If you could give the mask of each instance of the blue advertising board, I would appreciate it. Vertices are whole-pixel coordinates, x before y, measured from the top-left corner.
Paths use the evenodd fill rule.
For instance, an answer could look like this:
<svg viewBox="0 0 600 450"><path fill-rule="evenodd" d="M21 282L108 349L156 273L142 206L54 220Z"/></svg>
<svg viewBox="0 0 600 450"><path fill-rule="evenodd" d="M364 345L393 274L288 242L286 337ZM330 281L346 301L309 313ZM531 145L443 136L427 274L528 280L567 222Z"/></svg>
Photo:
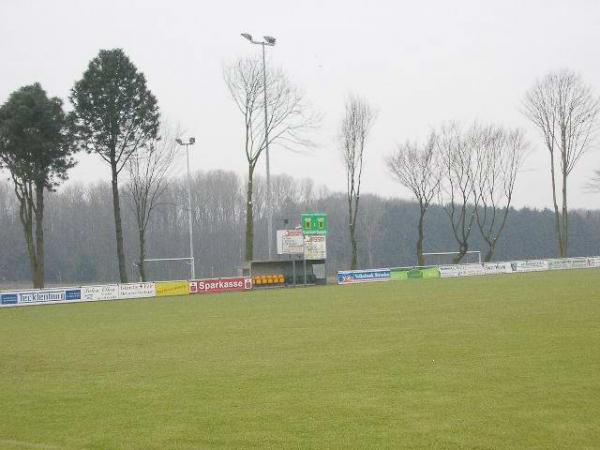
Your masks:
<svg viewBox="0 0 600 450"><path fill-rule="evenodd" d="M391 279L391 273L389 268L384 268L382 269L361 270L345 271L339 271L337 275L337 284L349 284L382 281L387 281Z"/></svg>
<svg viewBox="0 0 600 450"><path fill-rule="evenodd" d="M15 293L9 293L7 294L1 294L0 297L0 304L5 305L13 305L18 303L18 295Z"/></svg>
<svg viewBox="0 0 600 450"><path fill-rule="evenodd" d="M81 300L81 289L74 289L70 290L66 290L65 293L65 300Z"/></svg>
<svg viewBox="0 0 600 450"><path fill-rule="evenodd" d="M67 301L81 300L81 288L75 289L46 289L37 291L23 292L19 293L19 304L26 304L45 303Z"/></svg>

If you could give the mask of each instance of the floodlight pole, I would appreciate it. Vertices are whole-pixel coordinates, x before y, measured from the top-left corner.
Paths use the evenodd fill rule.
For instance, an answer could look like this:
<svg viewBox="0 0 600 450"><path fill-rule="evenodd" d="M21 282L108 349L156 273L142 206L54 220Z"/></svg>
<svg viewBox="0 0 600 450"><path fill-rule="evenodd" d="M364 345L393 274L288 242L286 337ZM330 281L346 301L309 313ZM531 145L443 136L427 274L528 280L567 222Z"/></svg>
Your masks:
<svg viewBox="0 0 600 450"><path fill-rule="evenodd" d="M268 239L268 259L272 260L273 223L273 215L270 170L269 144L268 131L268 117L267 94L266 61L265 50L265 46L274 46L276 42L275 38L268 36L264 36L264 41L255 41L250 34L242 33L241 35L251 43L262 46L263 78L264 111L265 135L266 178L267 188L267 200L268 230L267 229Z"/></svg>
<svg viewBox="0 0 600 450"><path fill-rule="evenodd" d="M195 143L195 137L190 137L188 142L184 142L179 138L175 139L178 144L186 147L187 167L187 179L188 201L188 221L189 243L190 262L191 272L191 280L195 280L195 264L193 248L193 225L192 216L191 185L190 162L190 158L189 147Z"/></svg>

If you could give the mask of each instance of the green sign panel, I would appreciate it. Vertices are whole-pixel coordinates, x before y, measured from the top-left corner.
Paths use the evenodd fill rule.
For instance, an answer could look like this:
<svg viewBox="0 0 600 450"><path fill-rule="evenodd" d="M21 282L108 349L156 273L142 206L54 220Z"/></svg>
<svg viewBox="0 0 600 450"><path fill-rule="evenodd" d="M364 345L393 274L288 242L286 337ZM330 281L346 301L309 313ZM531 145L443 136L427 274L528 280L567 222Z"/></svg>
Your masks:
<svg viewBox="0 0 600 450"><path fill-rule="evenodd" d="M432 267L428 268L391 268L391 278L394 280L427 279L430 278L440 278L440 273L438 267Z"/></svg>
<svg viewBox="0 0 600 450"><path fill-rule="evenodd" d="M327 214L319 213L301 214L303 232L306 235L323 235L327 234L328 228L328 218Z"/></svg>

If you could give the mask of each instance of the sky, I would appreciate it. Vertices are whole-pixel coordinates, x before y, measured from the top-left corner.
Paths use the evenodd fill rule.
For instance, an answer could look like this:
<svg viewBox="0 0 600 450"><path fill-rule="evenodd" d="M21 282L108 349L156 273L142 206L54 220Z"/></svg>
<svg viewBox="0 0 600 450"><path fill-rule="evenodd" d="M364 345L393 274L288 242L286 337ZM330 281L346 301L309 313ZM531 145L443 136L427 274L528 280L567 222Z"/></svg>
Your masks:
<svg viewBox="0 0 600 450"><path fill-rule="evenodd" d="M244 176L247 165L243 151L243 121L223 82L223 65L242 57L258 55L261 49L240 38L240 32L277 37L277 46L268 49L268 66L282 68L302 91L313 109L324 116L320 128L313 133L316 147L299 153L276 147L271 148L271 173L309 178L333 191L345 190L345 175L337 138L345 101L350 93L365 97L378 113L366 151L362 191L389 197L412 197L388 172L383 161L399 142L424 139L430 129L448 121L493 123L524 128L532 149L516 184L514 206L551 207L549 161L540 135L520 112L524 92L549 71L568 68L577 72L600 94L600 59L597 52L600 39L600 2L595 0L405 1L312 0L296 1L170 1L150 0L54 1L0 0L0 103L21 86L39 81L49 94L67 100L71 88L100 49L122 48L146 76L148 85L158 98L163 118L197 139L191 157L192 170L232 170ZM585 184L600 165L600 144L592 147L571 176L569 202L572 208L600 208L600 196L585 192ZM67 183L87 182L110 178L109 169L97 155L80 155ZM264 174L264 160L259 162L259 174Z"/></svg>

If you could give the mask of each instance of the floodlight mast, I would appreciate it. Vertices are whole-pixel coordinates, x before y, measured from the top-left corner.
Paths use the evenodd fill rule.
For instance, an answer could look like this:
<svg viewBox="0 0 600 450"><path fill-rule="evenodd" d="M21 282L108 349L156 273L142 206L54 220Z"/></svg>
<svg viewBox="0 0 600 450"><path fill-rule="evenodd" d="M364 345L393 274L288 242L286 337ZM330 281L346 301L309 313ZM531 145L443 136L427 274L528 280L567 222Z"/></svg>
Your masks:
<svg viewBox="0 0 600 450"><path fill-rule="evenodd" d="M268 257L270 261L272 258L273 224L272 194L271 190L270 165L269 150L268 125L267 94L266 63L265 50L265 46L274 46L276 43L276 39L272 36L263 36L264 41L255 41L250 33L241 33L242 38L243 37L253 44L261 45L262 49L263 75L264 112L265 131L265 150L266 164L267 198L268 224L268 228L267 232L268 236Z"/></svg>
<svg viewBox="0 0 600 450"><path fill-rule="evenodd" d="M186 147L187 165L187 177L188 199L188 221L189 241L189 245L191 273L191 280L195 280L195 264L193 248L193 230L192 213L191 190L190 160L189 147L195 143L195 138L191 136L187 142L182 141L179 137L175 139L178 144Z"/></svg>

